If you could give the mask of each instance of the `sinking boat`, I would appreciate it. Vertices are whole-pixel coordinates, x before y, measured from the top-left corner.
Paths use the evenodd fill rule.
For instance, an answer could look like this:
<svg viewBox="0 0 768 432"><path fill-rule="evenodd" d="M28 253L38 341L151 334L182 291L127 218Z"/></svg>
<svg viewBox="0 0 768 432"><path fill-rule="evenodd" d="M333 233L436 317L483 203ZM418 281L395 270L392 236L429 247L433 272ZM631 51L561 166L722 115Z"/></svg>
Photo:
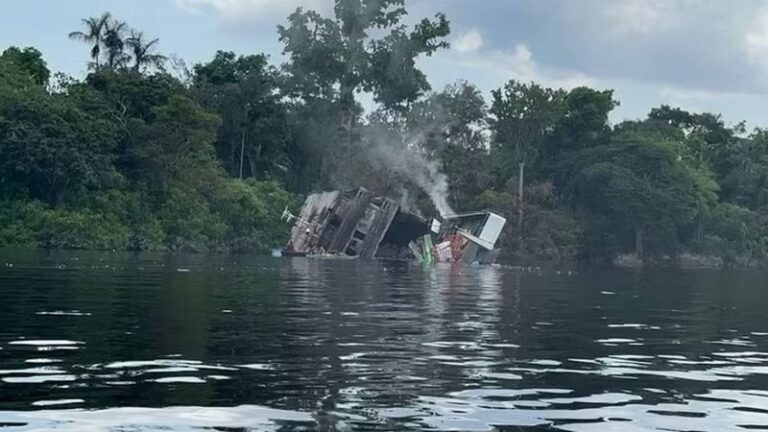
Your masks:
<svg viewBox="0 0 768 432"><path fill-rule="evenodd" d="M361 187L346 191L332 191L313 194L308 196L299 214L294 216L286 209L283 215L283 220L294 223L288 242L283 252L284 256L350 257L367 259L412 260L427 262L454 262L490 264L494 262L499 254L496 244L507 220L494 212L477 212L447 216L441 219L428 220L404 209L393 199L379 195Z"/></svg>

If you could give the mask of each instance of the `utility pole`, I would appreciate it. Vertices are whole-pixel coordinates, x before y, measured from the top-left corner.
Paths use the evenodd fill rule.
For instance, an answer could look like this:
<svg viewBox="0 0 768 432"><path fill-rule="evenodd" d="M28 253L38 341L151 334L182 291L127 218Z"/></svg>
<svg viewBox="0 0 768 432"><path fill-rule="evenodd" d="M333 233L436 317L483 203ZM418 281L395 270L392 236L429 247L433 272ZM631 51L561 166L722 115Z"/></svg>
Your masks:
<svg viewBox="0 0 768 432"><path fill-rule="evenodd" d="M242 179L243 175L244 150L245 140L245 127L243 127L241 143L241 147L239 165L239 179Z"/></svg>
<svg viewBox="0 0 768 432"><path fill-rule="evenodd" d="M245 145L246 132L248 116L250 108L250 103L245 104L244 117L242 128L241 149L240 153L239 170L239 179L243 178L244 149Z"/></svg>
<svg viewBox="0 0 768 432"><path fill-rule="evenodd" d="M524 208L524 181L525 165L525 161L519 162L518 185L518 234L522 237L523 228Z"/></svg>

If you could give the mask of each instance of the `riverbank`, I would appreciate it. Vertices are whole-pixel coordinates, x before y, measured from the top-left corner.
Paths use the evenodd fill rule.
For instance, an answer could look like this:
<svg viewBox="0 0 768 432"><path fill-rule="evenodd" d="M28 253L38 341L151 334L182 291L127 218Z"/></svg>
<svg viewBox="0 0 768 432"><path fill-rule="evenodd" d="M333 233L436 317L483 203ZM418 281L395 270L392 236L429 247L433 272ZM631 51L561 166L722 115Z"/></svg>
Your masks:
<svg viewBox="0 0 768 432"><path fill-rule="evenodd" d="M619 268L672 267L684 269L707 269L730 268L753 269L768 267L768 260L744 256L734 256L726 255L722 256L707 254L683 253L674 257L667 256L662 258L644 262L632 254L625 254L617 256L612 262L612 265Z"/></svg>
<svg viewBox="0 0 768 432"><path fill-rule="evenodd" d="M188 184L175 186L167 192L167 198L160 202L137 190L111 190L103 193L85 194L75 204L57 208L35 200L0 202L0 247L15 247L82 250L165 251L202 252L265 252L284 243L289 227L279 219L283 209L295 204L295 197L273 182L244 181L219 177L203 188Z"/></svg>
<svg viewBox="0 0 768 432"><path fill-rule="evenodd" d="M676 269L688 270L725 269L761 269L768 268L768 262L742 258L738 260L728 261L716 256L684 253L677 257L643 262L631 254L621 255L611 262L589 262L573 260L564 261L544 260L533 261L529 260L523 262L510 259L500 259L496 265L508 269L517 270L523 273L548 273L567 274L604 269L633 269L637 270ZM217 262L235 262L240 257L268 256L270 251L283 245L279 243L272 248L263 245L249 249L238 249L223 247L205 250L175 249L161 247L149 249L111 248L44 247L32 245L18 245L0 244L0 254L7 256L22 256L26 259L48 257L54 259L74 253L92 257L111 257L120 261L130 260L134 257L150 257L162 261L177 262L180 258L183 262L200 263L200 260L213 260ZM98 244L104 244L102 239Z"/></svg>

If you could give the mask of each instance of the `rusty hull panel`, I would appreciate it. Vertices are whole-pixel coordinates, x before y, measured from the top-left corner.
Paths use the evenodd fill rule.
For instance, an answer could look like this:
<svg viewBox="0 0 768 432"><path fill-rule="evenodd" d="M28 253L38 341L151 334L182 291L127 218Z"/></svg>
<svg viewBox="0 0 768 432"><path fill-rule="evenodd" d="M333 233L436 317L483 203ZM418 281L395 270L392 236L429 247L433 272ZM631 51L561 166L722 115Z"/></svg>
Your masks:
<svg viewBox="0 0 768 432"><path fill-rule="evenodd" d="M328 216L339 199L340 193L336 191L313 194L308 196L302 209L297 221L292 229L287 249L293 252L308 252L318 247L319 241L319 235L323 226L327 223Z"/></svg>
<svg viewBox="0 0 768 432"><path fill-rule="evenodd" d="M381 242L399 210L397 203L390 199L379 196L362 187L342 193L337 191L314 194L307 198L296 223L293 227L287 249L292 252L313 253L337 253L364 258L374 258Z"/></svg>

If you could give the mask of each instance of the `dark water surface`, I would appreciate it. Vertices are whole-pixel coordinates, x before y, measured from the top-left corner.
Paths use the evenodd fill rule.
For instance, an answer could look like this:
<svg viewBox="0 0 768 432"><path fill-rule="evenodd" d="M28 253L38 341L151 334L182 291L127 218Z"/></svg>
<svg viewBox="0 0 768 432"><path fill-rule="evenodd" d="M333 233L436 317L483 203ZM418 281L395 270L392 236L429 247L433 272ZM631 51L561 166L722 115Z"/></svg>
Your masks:
<svg viewBox="0 0 768 432"><path fill-rule="evenodd" d="M167 257L146 255L20 252L0 252L0 430L113 431L348 431L365 430L552 431L721 431L768 430L768 274L758 272L697 271L529 273L500 268L400 265L345 261L207 256Z"/></svg>

